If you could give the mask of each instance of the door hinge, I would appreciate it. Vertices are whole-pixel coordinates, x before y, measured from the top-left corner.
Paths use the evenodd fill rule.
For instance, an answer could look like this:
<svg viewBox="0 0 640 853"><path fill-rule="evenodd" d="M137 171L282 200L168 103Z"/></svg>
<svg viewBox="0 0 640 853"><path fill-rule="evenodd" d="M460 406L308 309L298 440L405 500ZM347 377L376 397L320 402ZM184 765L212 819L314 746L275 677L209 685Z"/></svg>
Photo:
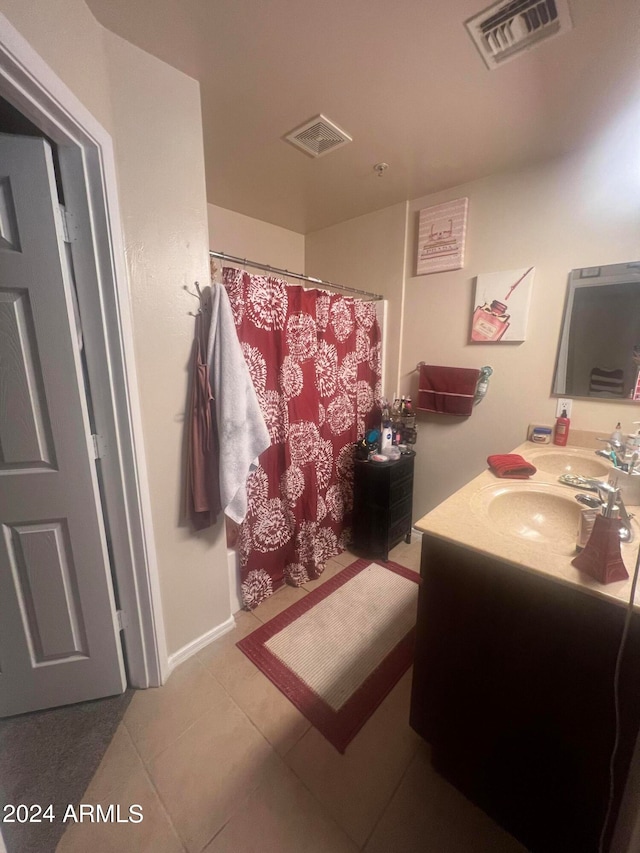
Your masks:
<svg viewBox="0 0 640 853"><path fill-rule="evenodd" d="M128 626L128 621L125 612L121 610L117 610L116 615L117 623L119 631L125 630Z"/></svg>
<svg viewBox="0 0 640 853"><path fill-rule="evenodd" d="M92 438L94 451L94 459L102 459L106 454L107 449L105 440L103 436L99 434L92 434Z"/></svg>
<svg viewBox="0 0 640 853"><path fill-rule="evenodd" d="M74 215L67 210L63 205L59 205L59 212L60 210L63 238L65 243L71 243L77 241L77 229Z"/></svg>

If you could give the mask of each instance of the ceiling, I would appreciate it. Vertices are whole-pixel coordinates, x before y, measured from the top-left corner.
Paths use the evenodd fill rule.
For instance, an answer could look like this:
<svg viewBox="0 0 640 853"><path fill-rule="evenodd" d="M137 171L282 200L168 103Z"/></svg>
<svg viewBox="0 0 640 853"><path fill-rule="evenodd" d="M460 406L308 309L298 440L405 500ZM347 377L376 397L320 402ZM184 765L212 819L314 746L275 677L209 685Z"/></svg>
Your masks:
<svg viewBox="0 0 640 853"><path fill-rule="evenodd" d="M306 233L383 207L498 172L517 169L586 145L639 94L638 0L569 0L574 28L489 72L464 28L464 21L489 5L488 0L206 0L87 0L88 5L103 26L200 81L201 88L208 202L302 233ZM315 160L282 140L285 133L321 112L351 135L354 142ZM382 160L390 166L379 178L372 167Z"/></svg>

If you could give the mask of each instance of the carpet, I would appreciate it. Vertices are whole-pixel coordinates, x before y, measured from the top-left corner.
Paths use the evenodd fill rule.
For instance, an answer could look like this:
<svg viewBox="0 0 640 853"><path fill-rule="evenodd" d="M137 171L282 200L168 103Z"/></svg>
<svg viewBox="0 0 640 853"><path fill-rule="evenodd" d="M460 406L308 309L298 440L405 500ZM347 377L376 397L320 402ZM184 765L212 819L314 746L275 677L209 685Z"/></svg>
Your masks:
<svg viewBox="0 0 640 853"><path fill-rule="evenodd" d="M53 812L59 818L52 822L44 820L40 823L3 823L2 830L7 853L53 853L67 826L59 819L68 804L77 806L96 771L134 694L131 688L121 695L22 715L0 720L0 810L6 803L53 805Z"/></svg>
<svg viewBox="0 0 640 853"><path fill-rule="evenodd" d="M412 663L413 654L419 575L391 561L383 565L361 558L236 644L240 649L341 753Z"/></svg>

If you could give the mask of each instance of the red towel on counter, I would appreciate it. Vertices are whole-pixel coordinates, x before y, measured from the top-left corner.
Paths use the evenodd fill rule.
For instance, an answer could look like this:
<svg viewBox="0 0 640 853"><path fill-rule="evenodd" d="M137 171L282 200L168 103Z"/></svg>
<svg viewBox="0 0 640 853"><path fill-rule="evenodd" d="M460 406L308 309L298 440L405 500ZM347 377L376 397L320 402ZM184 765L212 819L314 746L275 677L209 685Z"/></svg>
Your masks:
<svg viewBox="0 0 640 853"><path fill-rule="evenodd" d="M421 365L417 408L420 410L466 417L472 414L475 393L480 371L477 369L459 368L429 365Z"/></svg>
<svg viewBox="0 0 640 853"><path fill-rule="evenodd" d="M488 456L487 462L491 470L499 478L526 479L535 474L537 470L532 464L527 462L520 454L497 454Z"/></svg>

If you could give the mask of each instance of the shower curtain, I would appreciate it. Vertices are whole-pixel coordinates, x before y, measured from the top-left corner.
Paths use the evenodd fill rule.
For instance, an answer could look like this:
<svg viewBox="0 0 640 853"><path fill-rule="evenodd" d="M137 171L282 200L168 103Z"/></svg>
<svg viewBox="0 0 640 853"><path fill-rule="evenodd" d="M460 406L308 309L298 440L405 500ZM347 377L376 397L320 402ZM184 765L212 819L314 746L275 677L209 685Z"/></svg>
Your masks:
<svg viewBox="0 0 640 853"><path fill-rule="evenodd" d="M253 275L241 270L224 268L223 275L241 345L271 437L271 445L259 458L259 466L248 478L248 513L238 532L242 596L245 607L252 610L285 582L296 587L321 574L327 560L344 549L349 537L349 525L353 499L353 445L370 427L379 423L381 360L380 331L373 303L292 285L276 277Z"/></svg>

